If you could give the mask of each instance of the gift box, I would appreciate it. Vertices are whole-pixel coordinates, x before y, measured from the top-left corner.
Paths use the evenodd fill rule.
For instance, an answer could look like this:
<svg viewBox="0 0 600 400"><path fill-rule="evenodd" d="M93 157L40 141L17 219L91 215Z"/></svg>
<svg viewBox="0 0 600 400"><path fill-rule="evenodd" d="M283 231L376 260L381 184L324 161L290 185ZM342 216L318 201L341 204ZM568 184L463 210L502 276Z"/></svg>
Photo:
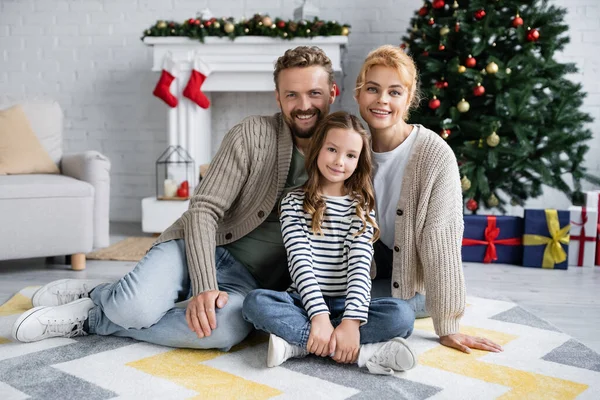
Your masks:
<svg viewBox="0 0 600 400"><path fill-rule="evenodd" d="M462 244L462 261L490 263L502 263L520 265L522 260L522 249L523 219L519 217L505 216L466 215L464 218L464 236Z"/></svg>
<svg viewBox="0 0 600 400"><path fill-rule="evenodd" d="M598 214L596 208L591 208L574 206L569 208L570 216L570 239L568 261L568 266L594 266L596 257L596 246L597 234Z"/></svg>
<svg viewBox="0 0 600 400"><path fill-rule="evenodd" d="M567 259L569 243L570 218L569 211L559 211L554 209L536 210L531 210L527 209L524 214L523 257L523 266L530 267L557 269L568 269L568 264Z"/></svg>
<svg viewBox="0 0 600 400"><path fill-rule="evenodd" d="M586 192L586 207L590 209L594 208L598 210L598 217L596 229L596 248L595 265L600 267L600 191L592 191L590 192ZM591 235L591 232L586 233Z"/></svg>

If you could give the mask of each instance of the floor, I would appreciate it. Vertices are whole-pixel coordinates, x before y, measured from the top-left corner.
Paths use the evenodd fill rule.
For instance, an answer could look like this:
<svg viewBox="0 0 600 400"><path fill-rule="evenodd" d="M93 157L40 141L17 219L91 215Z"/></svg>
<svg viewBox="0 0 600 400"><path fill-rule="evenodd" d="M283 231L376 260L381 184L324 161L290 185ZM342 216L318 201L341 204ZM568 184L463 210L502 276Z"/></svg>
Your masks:
<svg viewBox="0 0 600 400"><path fill-rule="evenodd" d="M553 270L544 270L506 265L488 265L472 263L465 263L464 268L468 295L498 298L512 301L544 319L596 351L600 354L600 267L588 268L571 267L567 271ZM100 261L88 260L86 270L79 272L73 271L58 257L53 264L47 264L45 259L37 259L6 261L0 261L0 304L10 298L16 291L25 286L40 285L56 279L73 278L100 278L117 279L129 271L136 265L132 262ZM111 223L111 244L129 236L142 236L140 224L124 223Z"/></svg>

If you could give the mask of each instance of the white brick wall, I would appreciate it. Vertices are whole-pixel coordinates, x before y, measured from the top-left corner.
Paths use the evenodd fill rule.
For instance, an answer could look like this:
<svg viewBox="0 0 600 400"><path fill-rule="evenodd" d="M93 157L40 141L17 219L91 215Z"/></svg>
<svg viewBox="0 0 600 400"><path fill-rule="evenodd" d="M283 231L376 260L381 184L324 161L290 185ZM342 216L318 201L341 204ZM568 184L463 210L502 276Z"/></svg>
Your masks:
<svg viewBox="0 0 600 400"><path fill-rule="evenodd" d="M113 163L112 176L111 220L141 220L140 199L154 193L154 161L166 145L166 106L151 94L159 75L150 71L151 50L139 40L142 31L158 19L184 20L207 6L217 16L250 16L256 12L269 13L272 17L292 18L293 9L301 2L288 0L0 0L0 95L25 96L44 95L56 98L65 110L65 152L96 149L107 155ZM336 108L357 112L351 92L354 80L363 59L370 49L385 43L398 44L413 13L422 3L416 0L311 0L321 9L320 17L350 23L353 27L345 60L346 76L343 81L344 93ZM582 83L588 95L584 107L596 120L590 127L595 133L587 163L593 173L600 174L600 83L596 83L600 72L600 7L595 0L555 0L554 3L568 9L566 20L570 26L571 43L559 59L576 63L581 71L572 78ZM227 130L247 114L271 114L277 110L272 94L226 93L213 95L213 143L219 143ZM547 190L543 196L530 202L531 206L549 205L565 208L569 203L563 195Z"/></svg>

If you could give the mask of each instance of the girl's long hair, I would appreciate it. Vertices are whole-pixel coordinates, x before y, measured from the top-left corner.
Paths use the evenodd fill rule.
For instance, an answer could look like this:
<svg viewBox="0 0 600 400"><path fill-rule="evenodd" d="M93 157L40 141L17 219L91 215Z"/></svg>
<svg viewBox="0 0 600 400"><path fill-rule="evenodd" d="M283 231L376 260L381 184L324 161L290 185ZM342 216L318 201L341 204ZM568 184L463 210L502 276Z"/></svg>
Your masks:
<svg viewBox="0 0 600 400"><path fill-rule="evenodd" d="M323 119L313 134L305 160L305 168L309 177L302 188L305 192L303 207L304 211L312 216L311 230L317 234L322 234L321 225L325 209L325 201L320 193L320 186L321 174L318 168L317 159L330 129L335 128L347 129L358 133L362 140L362 147L355 171L344 183L347 194L357 201L356 212L357 217L362 221L362 228L356 235L363 233L367 228L367 223L374 228L373 242L379 238L379 229L377 224L370 214L375 208L374 188L372 182L372 171L371 142L370 137L357 117L344 111L339 111L330 114Z"/></svg>

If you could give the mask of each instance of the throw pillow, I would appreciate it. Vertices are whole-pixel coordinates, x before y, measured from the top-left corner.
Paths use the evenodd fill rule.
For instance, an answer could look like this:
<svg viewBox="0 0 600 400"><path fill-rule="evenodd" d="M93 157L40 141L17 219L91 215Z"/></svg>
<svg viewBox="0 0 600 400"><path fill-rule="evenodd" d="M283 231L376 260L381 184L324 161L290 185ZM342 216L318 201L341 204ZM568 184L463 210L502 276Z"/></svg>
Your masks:
<svg viewBox="0 0 600 400"><path fill-rule="evenodd" d="M33 131L25 114L20 106L18 105L4 110L0 110L0 175L15 174L58 174L59 170L57 166L43 147Z"/></svg>

